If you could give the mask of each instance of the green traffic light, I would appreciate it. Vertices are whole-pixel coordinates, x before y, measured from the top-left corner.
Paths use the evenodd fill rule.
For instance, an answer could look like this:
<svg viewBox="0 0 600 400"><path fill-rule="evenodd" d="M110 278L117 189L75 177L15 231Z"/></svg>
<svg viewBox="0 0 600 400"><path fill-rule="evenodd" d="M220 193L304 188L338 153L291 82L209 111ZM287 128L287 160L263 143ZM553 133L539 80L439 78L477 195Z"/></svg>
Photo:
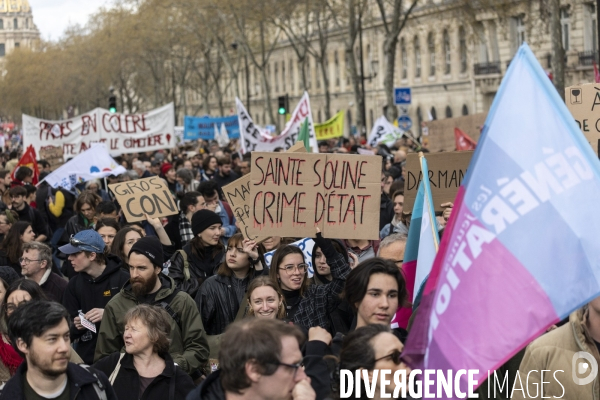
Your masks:
<svg viewBox="0 0 600 400"><path fill-rule="evenodd" d="M284 115L286 112L285 108L281 107L278 109L278 113L281 115Z"/></svg>
<svg viewBox="0 0 600 400"><path fill-rule="evenodd" d="M108 110L112 113L116 113L116 111L117 111L115 107L112 107Z"/></svg>

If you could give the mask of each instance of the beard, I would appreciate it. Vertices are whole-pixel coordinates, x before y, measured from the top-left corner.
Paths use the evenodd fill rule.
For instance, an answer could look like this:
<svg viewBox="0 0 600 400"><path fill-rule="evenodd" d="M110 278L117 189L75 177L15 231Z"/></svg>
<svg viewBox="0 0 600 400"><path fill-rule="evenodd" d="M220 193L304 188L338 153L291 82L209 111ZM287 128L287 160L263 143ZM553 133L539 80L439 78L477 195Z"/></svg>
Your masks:
<svg viewBox="0 0 600 400"><path fill-rule="evenodd" d="M52 360L48 361L48 359L44 357L40 356L34 351L32 350L29 355L28 360L29 364L33 367L36 367L41 373L47 377L52 378L56 378L67 372L68 362L64 368L53 368L52 364L53 364ZM68 354L65 356L68 357Z"/></svg>
<svg viewBox="0 0 600 400"><path fill-rule="evenodd" d="M137 278L131 282L132 284L132 291L136 297L142 297L148 295L154 288L158 279L158 275L154 274L147 280L141 278Z"/></svg>

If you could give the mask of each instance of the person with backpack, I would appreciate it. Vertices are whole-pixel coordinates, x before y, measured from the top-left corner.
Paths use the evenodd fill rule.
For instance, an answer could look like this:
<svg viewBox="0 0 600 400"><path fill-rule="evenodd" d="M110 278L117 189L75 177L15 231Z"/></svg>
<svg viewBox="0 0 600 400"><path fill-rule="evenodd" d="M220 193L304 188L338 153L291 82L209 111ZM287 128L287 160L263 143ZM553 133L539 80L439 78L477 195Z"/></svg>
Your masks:
<svg viewBox="0 0 600 400"><path fill-rule="evenodd" d="M193 239L180 250L176 251L167 264L165 270L169 277L173 279L179 289L195 297L198 289L206 279L215 274L225 255L224 247L220 240L221 236L221 218L212 211L203 209L193 214L191 224Z"/></svg>
<svg viewBox="0 0 600 400"><path fill-rule="evenodd" d="M162 274L163 262L163 253L159 240L155 237L145 237L138 240L132 247L129 253L130 280L123 287L120 292L106 306L102 325L100 326L99 335L94 358L96 362L122 349L125 344L123 337L125 330L125 316L129 310L140 304L156 305L164 308L171 317L171 340L168 351L174 362L195 380L201 377L202 370L207 364L209 353L208 343L202 322L195 302L189 295L177 289L174 280Z"/></svg>
<svg viewBox="0 0 600 400"><path fill-rule="evenodd" d="M15 374L6 384L0 396L0 400L27 400L37 398L44 398L90 400L118 400L105 374L84 364L76 364L69 362L70 345L69 330L69 315L66 309L58 303L47 301L33 301L18 307L8 321L8 332L11 342L25 360L18 368Z"/></svg>
<svg viewBox="0 0 600 400"><path fill-rule="evenodd" d="M220 188L214 180L203 182L199 186L198 190L203 196L206 202L207 209L214 211L221 219L222 227L220 228L221 232L221 240L224 245L226 245L229 238L237 231L236 220L228 203L220 200Z"/></svg>
<svg viewBox="0 0 600 400"><path fill-rule="evenodd" d="M69 282L63 296L63 304L68 311L73 325L71 329L71 336L72 340L79 339L77 350L85 363L92 364L99 329L104 318L105 308L110 299L119 293L120 289L129 279L128 273L120 269L119 264L116 258L105 253L105 244L98 232L88 229L78 233L71 238L69 244L60 247L60 251L67 254L76 274Z"/></svg>

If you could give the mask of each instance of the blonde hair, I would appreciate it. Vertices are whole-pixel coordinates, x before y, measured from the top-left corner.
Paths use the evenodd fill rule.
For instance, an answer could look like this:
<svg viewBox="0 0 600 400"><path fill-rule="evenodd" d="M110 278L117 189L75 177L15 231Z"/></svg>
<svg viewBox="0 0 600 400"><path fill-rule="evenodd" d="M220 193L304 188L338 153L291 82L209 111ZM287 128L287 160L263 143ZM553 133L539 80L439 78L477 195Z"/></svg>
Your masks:
<svg viewBox="0 0 600 400"><path fill-rule="evenodd" d="M280 302L277 313L277 319L284 319L286 313L285 300L283 295L273 281L269 276L262 275L254 279L250 284L247 291L248 297L248 301L249 307L248 314L255 317L254 311L252 307L251 300L252 293L256 288L267 286L272 288L277 294L279 298Z"/></svg>
<svg viewBox="0 0 600 400"><path fill-rule="evenodd" d="M125 324L126 324L133 320L137 320L141 322L146 326L150 340L153 344L153 351L159 354L163 354L168 353L170 346L171 323L170 325L171 316L162 308L157 306L152 306L145 304L140 304L129 310L124 317Z"/></svg>

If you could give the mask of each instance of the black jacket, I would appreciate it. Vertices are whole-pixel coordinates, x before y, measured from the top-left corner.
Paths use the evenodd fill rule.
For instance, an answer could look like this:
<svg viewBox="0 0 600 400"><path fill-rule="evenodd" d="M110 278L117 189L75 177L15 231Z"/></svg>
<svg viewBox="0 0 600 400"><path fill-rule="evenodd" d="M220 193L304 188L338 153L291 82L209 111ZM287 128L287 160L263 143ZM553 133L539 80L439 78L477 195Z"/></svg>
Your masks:
<svg viewBox="0 0 600 400"><path fill-rule="evenodd" d="M220 370L217 370L209 375L201 384L191 392L190 392L186 398L186 400L225 400L226 398L225 393L221 385L220 379Z"/></svg>
<svg viewBox="0 0 600 400"><path fill-rule="evenodd" d="M392 200L388 196L381 192L380 205L380 215L379 232L387 224L391 222L394 216L394 211L393 209L394 205Z"/></svg>
<svg viewBox="0 0 600 400"><path fill-rule="evenodd" d="M66 231L69 236L74 235L83 230L90 229L94 229L92 224L87 225L86 227L84 219L80 214L76 214L71 217L67 222L65 228Z"/></svg>
<svg viewBox="0 0 600 400"><path fill-rule="evenodd" d="M205 330L208 335L217 335L223 333L228 325L234 321L249 284L253 279L262 273L252 268L249 272L248 276L242 280L227 276L215 275L207 279L198 290L195 300L202 319Z"/></svg>
<svg viewBox="0 0 600 400"><path fill-rule="evenodd" d="M94 308L100 308L104 309L106 305L113 297L119 293L121 289L129 279L129 274L122 270L114 257L109 256L107 260L107 266L101 275L95 279L83 272L79 273L70 280L63 296L63 304L69 313L72 320L79 315L81 309L84 314ZM71 340L80 339L77 345L77 351L86 364L92 364L97 340L97 335L100 330L101 321L96 324L97 334L87 329L79 330L73 324L71 327Z"/></svg>
<svg viewBox="0 0 600 400"><path fill-rule="evenodd" d="M118 400L106 376L101 371L94 371L98 378L83 368L73 363L69 363L67 369L67 375L70 393L69 400L100 400L94 385L99 380L108 400ZM6 384L0 395L0 400L26 400L23 391L23 381L27 366L27 362L23 362L18 368L16 373Z"/></svg>
<svg viewBox="0 0 600 400"><path fill-rule="evenodd" d="M165 368L161 374L156 377L146 389L143 394L139 393L140 383L139 378L139 374L135 368L132 355L126 353L121 360L121 367L114 381L113 386L115 393L119 399L131 400L135 399L146 400L169 400L184 399L187 394L195 388L194 384L190 376L180 368L175 365L172 358L168 353L162 356L165 361ZM94 364L94 368L102 372L109 377L115 369L119 360L120 352L116 352L111 355L102 359Z"/></svg>
<svg viewBox="0 0 600 400"><path fill-rule="evenodd" d="M26 221L31 223L34 232L36 236L41 235L45 235L50 240L50 234L47 223L38 210L31 207L25 202L25 207L21 210L15 210L19 216L19 221Z"/></svg>
<svg viewBox="0 0 600 400"><path fill-rule="evenodd" d="M224 251L214 253L214 247L209 247L204 249L201 257L194 254L191 247L191 242L182 248L186 253L189 266L190 279L186 281L184 274L184 263L183 256L177 251L168 262L168 276L174 280L178 289L187 293L193 298L196 296L198 289L207 278L215 274L225 255Z"/></svg>

